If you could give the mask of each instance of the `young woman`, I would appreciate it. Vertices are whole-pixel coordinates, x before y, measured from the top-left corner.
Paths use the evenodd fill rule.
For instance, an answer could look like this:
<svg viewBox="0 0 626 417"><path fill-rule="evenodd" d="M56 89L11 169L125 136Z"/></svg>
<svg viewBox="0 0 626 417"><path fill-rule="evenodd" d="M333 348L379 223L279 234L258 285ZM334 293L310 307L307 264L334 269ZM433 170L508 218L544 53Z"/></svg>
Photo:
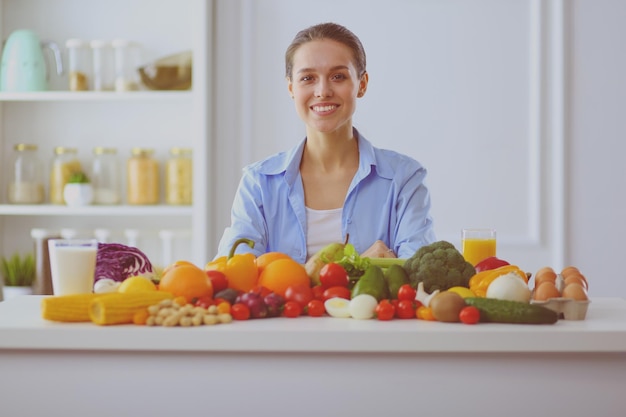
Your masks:
<svg viewBox="0 0 626 417"><path fill-rule="evenodd" d="M364 257L411 257L419 247L435 241L431 216L429 193L423 182L427 171L414 159L396 152L376 148L353 127L352 120L357 100L365 95L369 81L366 69L366 55L360 40L349 30L339 24L323 23L300 31L285 52L287 86L298 114L306 125L306 138L289 151L279 153L245 167L232 207L231 224L225 231L219 245L218 256L226 255L235 240L244 237L255 241L254 249L239 244L239 249L251 251L257 255L272 251L285 252L302 264L326 244L348 240Z"/></svg>

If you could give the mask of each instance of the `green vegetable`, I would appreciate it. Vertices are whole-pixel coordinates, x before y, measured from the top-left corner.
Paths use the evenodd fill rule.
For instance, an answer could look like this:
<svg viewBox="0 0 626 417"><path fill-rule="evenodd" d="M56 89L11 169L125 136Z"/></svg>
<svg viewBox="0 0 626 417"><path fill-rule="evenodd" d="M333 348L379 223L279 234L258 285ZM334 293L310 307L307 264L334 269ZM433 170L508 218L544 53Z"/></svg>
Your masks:
<svg viewBox="0 0 626 417"><path fill-rule="evenodd" d="M405 284L409 284L408 275L403 267L397 264L392 264L391 266L384 270L384 276L388 287L389 293L389 297L392 299L398 299L398 292L401 286ZM392 259L390 258L384 258L387 259Z"/></svg>
<svg viewBox="0 0 626 417"><path fill-rule="evenodd" d="M4 284L7 286L31 286L34 284L36 276L34 255L30 253L26 254L23 258L20 254L16 253L9 258L3 257L0 263L0 272L4 280Z"/></svg>
<svg viewBox="0 0 626 417"><path fill-rule="evenodd" d="M539 305L515 301L504 300L475 297L471 297L464 300L467 305L476 307L480 312L480 322L491 322L521 324L552 324L558 322L558 314L554 311Z"/></svg>
<svg viewBox="0 0 626 417"><path fill-rule="evenodd" d="M475 269L452 244L446 241L438 241L431 244L424 246L417 250L415 254L405 261L404 268L408 274L412 287L417 288L418 283L423 282L425 291L431 293L436 290L444 291L455 286L459 286L468 287L469 280L475 273Z"/></svg>
<svg viewBox="0 0 626 417"><path fill-rule="evenodd" d="M370 265L365 272L356 283L351 292L351 298L353 299L357 296L363 294L369 294L379 301L389 297L389 294L386 281L384 277L384 273L380 267L374 265Z"/></svg>

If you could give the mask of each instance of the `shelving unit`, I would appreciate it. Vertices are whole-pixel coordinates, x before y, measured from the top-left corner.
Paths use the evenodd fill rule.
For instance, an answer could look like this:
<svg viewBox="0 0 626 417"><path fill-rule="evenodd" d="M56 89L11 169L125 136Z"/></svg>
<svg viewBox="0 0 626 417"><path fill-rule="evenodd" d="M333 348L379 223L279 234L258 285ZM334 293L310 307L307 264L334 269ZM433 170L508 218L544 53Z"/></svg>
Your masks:
<svg viewBox="0 0 626 417"><path fill-rule="evenodd" d="M64 228L125 230L132 229L147 232L145 238L155 240L161 230L190 230L190 237L174 245L178 251L174 256L203 265L212 254L209 206L211 187L206 181L211 163L209 129L210 75L212 2L201 0L114 0L105 2L96 0L0 0L0 34L4 41L14 30L26 28L37 32L42 40L53 40L61 48L65 66L67 62L67 52L63 46L67 38L76 37L88 40L125 38L142 44L143 63L184 50L193 51L193 88L188 91L72 92L67 89L67 76L50 75L50 91L34 92L0 92L0 256L32 250L31 228L60 229ZM164 175L163 166L170 147L181 146L193 148L194 174L194 203L190 206L168 206L163 203L152 206L131 206L124 204L107 206L70 207L50 204L32 205L7 204L6 192L12 169L13 147L17 143L33 143L39 146L39 157L46 165L46 173L55 146L71 146L79 148L79 158L85 167L89 166L94 146L116 147L124 185L125 163L132 147L152 147L161 165L161 179ZM150 259L159 265L163 259Z"/></svg>

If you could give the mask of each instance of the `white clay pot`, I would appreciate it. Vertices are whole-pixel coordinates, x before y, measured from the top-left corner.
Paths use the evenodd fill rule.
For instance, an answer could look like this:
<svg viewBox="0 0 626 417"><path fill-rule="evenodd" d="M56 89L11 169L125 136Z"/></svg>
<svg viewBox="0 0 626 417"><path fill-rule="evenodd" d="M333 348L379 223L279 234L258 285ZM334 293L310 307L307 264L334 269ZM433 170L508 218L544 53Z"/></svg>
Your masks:
<svg viewBox="0 0 626 417"><path fill-rule="evenodd" d="M69 206L79 206L90 205L93 201L94 197L94 193L92 185L88 183L69 183L65 185L63 192L65 203Z"/></svg>

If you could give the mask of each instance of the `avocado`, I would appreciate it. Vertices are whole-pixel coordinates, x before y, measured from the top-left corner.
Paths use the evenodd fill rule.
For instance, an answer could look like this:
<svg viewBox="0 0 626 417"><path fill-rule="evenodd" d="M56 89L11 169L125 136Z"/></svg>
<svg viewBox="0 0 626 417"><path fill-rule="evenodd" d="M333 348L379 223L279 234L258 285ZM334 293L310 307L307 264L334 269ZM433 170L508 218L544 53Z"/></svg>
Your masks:
<svg viewBox="0 0 626 417"><path fill-rule="evenodd" d="M407 272L401 265L393 264L387 268L384 272L385 282L386 280L390 299L397 299L398 290L402 285L406 284L410 284Z"/></svg>
<svg viewBox="0 0 626 417"><path fill-rule="evenodd" d="M361 294L369 294L376 298L379 301L389 297L388 287L382 269L375 265L370 265L356 283L351 292L351 299Z"/></svg>
<svg viewBox="0 0 626 417"><path fill-rule="evenodd" d="M476 297L465 298L466 304L477 308L480 312L480 322L514 323L515 324L555 324L558 320L558 314L554 311L539 305L521 302L505 300Z"/></svg>

